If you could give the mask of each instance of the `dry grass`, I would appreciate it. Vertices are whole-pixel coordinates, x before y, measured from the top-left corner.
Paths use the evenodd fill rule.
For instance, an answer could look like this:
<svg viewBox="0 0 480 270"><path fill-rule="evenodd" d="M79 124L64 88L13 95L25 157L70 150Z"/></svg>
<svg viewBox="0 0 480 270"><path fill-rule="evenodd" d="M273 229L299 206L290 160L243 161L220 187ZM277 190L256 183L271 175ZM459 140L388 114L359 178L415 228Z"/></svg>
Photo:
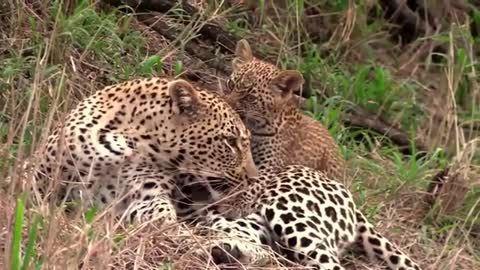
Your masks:
<svg viewBox="0 0 480 270"><path fill-rule="evenodd" d="M51 19L47 3L32 1L9 1L0 3L0 167L0 175L9 181L0 181L0 241L1 245L0 269L10 269L12 242L15 228L16 200L20 195L27 204L22 235L24 253L35 215L39 214L42 220L32 260L44 269L219 269L212 262L193 253L205 247L210 238L201 235L202 229L183 226L166 228L153 224L124 228L100 212L90 218L89 209L82 209L68 217L59 207L49 204L31 205L29 199L34 195L27 192L32 177L22 169L23 161L42 146L48 132L79 99L104 85L129 77L146 75L132 70L151 55L161 55L164 72L175 76L179 58L183 64L181 72L214 73L202 62L171 46L170 42L130 17L122 17L122 23L107 24L117 19L99 17L105 24L103 29L80 29L91 34L83 45L68 37L77 30L74 24L87 25L79 18ZM476 195L480 170L478 163L478 130L463 128L469 123L478 123L478 118L461 116L457 94L461 83L470 83L472 105L479 105L478 58L472 45L453 29L446 43L450 49L445 56L446 64L439 67L424 59L424 53L429 50L428 44L420 43L400 48L389 41L385 30L361 36L365 14L350 3L345 11L334 16L318 16L306 22L293 15L283 16L288 8L279 5L263 14L264 27L247 33L248 37L265 38L262 49L280 65L301 66L303 73L319 73L311 77L312 85L321 92L332 91L346 100L356 93L329 88L344 77L332 77L338 69L337 63L329 63L318 69L307 69L296 60L315 61L304 55L299 45L309 45L303 34L311 29L310 23L323 26L320 35L331 37L322 42L319 51L340 52L334 60L354 69L373 62L389 70L393 77L389 90L401 100L402 84L416 85L416 99L430 116L421 119L415 134L424 138L433 147L444 146L451 155L446 159L431 157L425 161L410 162L408 157L397 158L395 152L373 137L374 145L367 150L349 140L345 147L351 147L349 162L354 182L351 187L365 213L375 221L379 230L419 261L424 269L480 269L480 244L479 199L464 194L471 191ZM438 193L439 202L433 209L422 200L429 180L434 176L445 159L455 175ZM347 258L349 269L383 269L362 260ZM406 113L381 104L380 108L387 112L395 111L390 120L401 125ZM458 65L458 48L462 48L469 57L468 65ZM140 42L125 39L135 29L142 37ZM272 258L272 265L261 269L286 269ZM102 33L105 29L119 31L119 35ZM346 137L347 131L342 129L336 136ZM66 6L74 7L73 2L65 1ZM107 44L92 41L106 40ZM157 69L149 74L160 74ZM96 17L86 12L84 16Z"/></svg>

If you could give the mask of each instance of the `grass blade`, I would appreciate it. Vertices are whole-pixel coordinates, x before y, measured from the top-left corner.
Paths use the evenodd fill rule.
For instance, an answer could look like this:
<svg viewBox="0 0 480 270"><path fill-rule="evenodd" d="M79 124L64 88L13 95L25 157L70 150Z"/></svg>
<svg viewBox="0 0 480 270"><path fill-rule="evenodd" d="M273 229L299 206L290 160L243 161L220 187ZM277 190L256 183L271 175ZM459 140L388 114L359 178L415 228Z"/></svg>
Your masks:
<svg viewBox="0 0 480 270"><path fill-rule="evenodd" d="M12 241L11 260L11 268L12 270L16 270L20 269L20 254L22 235L22 230L24 219L24 204L22 199L18 198L17 200L16 209L15 224L14 229L14 233Z"/></svg>
<svg viewBox="0 0 480 270"><path fill-rule="evenodd" d="M28 269L28 268L31 258L35 256L35 250L34 250L37 237L38 229L41 219L40 217L37 213L34 218L34 220L30 229L28 239L25 256L23 260L22 267L21 269L24 270Z"/></svg>

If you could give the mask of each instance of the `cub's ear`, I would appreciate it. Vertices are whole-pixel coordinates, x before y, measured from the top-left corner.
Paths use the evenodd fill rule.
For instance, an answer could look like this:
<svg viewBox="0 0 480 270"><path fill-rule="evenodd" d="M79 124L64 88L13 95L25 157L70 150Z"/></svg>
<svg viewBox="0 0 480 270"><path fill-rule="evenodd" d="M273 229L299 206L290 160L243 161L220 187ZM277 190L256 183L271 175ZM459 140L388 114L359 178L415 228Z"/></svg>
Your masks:
<svg viewBox="0 0 480 270"><path fill-rule="evenodd" d="M173 81L169 83L168 91L172 101L172 107L173 113L177 115L181 115L187 117L193 117L197 114L200 107L200 102L196 91L190 83L182 79L178 79Z"/></svg>
<svg viewBox="0 0 480 270"><path fill-rule="evenodd" d="M247 40L243 39L241 39L241 40L237 42L235 52L235 57L232 62L232 66L234 70L235 70L239 69L242 64L249 62L253 60L253 56L251 48Z"/></svg>
<svg viewBox="0 0 480 270"><path fill-rule="evenodd" d="M292 96L293 92L299 91L304 82L303 77L301 73L295 70L286 70L281 72L272 80L271 85L272 90L280 95L281 100L288 100Z"/></svg>

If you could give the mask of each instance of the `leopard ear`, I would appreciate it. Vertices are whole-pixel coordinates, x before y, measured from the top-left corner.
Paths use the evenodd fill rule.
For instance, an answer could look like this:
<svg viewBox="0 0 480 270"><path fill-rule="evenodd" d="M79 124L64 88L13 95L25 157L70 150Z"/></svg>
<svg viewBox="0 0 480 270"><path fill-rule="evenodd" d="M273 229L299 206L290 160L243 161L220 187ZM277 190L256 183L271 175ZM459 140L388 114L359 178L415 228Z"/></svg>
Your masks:
<svg viewBox="0 0 480 270"><path fill-rule="evenodd" d="M293 93L299 91L303 85L304 81L303 77L301 73L295 70L286 70L281 72L271 81L272 90L280 94L280 98L283 100L287 100L291 98Z"/></svg>
<svg viewBox="0 0 480 270"><path fill-rule="evenodd" d="M243 64L249 62L253 60L253 56L251 48L247 40L243 39L241 39L241 40L237 42L235 52L235 57L232 62L232 66L234 70L236 70Z"/></svg>
<svg viewBox="0 0 480 270"><path fill-rule="evenodd" d="M194 117L198 112L200 108L200 102L197 93L193 87L190 83L182 79L178 79L173 81L169 83L168 91L172 101L172 109L174 114L183 116L188 117Z"/></svg>

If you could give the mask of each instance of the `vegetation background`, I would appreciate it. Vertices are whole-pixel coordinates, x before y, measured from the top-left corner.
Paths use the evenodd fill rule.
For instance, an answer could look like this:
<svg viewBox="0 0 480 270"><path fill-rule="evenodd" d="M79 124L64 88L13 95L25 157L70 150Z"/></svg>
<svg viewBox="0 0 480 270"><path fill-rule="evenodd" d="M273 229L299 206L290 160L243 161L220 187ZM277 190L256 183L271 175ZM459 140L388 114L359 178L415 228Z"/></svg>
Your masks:
<svg viewBox="0 0 480 270"><path fill-rule="evenodd" d="M360 207L382 232L415 258L426 269L480 269L480 74L480 1L335 0L182 1L143 0L110 1L78 0L1 0L0 6L0 201L0 269L104 269L108 266L133 269L217 269L212 263L196 257L192 251L205 242L190 228L154 228L147 226L123 228L95 209L85 209L72 217L66 217L61 207L44 203L32 204L36 195L27 191L32 176L24 166L25 160L41 149L48 133L81 98L106 85L137 77L169 75L185 77L220 92L230 68L232 42L245 37L256 50L256 55L281 67L300 70L307 81L300 95L305 112L327 126L340 145L350 168L348 184ZM382 269L363 260L346 258L350 269ZM272 260L272 269L287 268Z"/></svg>

